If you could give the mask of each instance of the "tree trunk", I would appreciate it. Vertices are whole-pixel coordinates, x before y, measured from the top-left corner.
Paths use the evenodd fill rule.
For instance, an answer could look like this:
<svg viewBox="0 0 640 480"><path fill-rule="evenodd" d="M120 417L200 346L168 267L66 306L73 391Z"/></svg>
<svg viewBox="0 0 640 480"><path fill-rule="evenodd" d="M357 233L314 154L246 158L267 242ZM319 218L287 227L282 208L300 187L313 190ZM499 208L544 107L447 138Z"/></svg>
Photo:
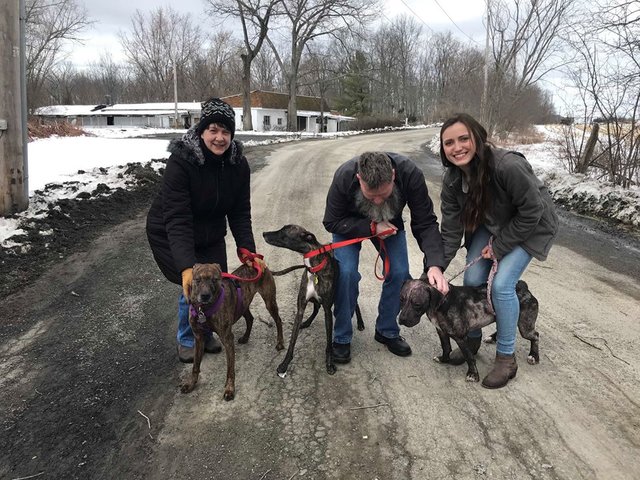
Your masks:
<svg viewBox="0 0 640 480"><path fill-rule="evenodd" d="M298 131L297 118L297 112L296 89L296 84L295 77L291 78L290 76L289 81L289 96L287 116L287 130L293 132Z"/></svg>
<svg viewBox="0 0 640 480"><path fill-rule="evenodd" d="M245 53L241 55L243 63L243 74L242 78L243 98L243 130L248 131L253 131L252 119L250 89L251 83L251 58Z"/></svg>

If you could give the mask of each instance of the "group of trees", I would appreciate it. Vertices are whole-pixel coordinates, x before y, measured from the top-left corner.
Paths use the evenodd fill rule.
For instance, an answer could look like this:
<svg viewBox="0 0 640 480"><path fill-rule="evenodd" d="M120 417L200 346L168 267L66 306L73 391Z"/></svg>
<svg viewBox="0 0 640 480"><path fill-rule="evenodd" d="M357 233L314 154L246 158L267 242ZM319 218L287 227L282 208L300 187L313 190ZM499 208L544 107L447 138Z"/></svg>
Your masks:
<svg viewBox="0 0 640 480"><path fill-rule="evenodd" d="M92 104L106 101L125 103L173 100L174 70L181 101L202 100L212 95L224 96L259 89L286 92L290 97L288 127L295 126L296 95L322 96L336 109L351 116L427 122L437 121L456 111L466 111L481 119L492 133L500 135L526 125L551 119L554 109L550 95L542 86L549 73L561 72L572 81L580 98L583 124L595 117L609 119L603 132L610 138L588 149L587 134L571 130L566 145L569 166L579 171L601 167L609 179L619 184L637 177L638 135L636 125L640 100L639 19L638 0L487 0L487 45L459 40L450 33L434 33L414 16L400 16L371 23L380 16L381 0L203 0L204 15L197 19L168 7L134 13L129 28L119 34L126 61L118 63L106 52L88 68L79 68L63 60L64 42L77 41L90 22L79 0L27 0L27 68L29 108L50 104ZM252 128L250 115L244 114L245 129ZM565 114L575 116L575 105L567 106Z"/></svg>
<svg viewBox="0 0 640 480"><path fill-rule="evenodd" d="M577 93L573 102L567 105L567 109L572 112L576 121L588 127L578 129L573 126L566 126L563 145L567 164L571 171L586 173L625 187L640 184L640 34L640 3L636 0L597 0L594 6L599 14L589 16L574 24L566 40L576 54L574 60L567 65L566 73Z"/></svg>
<svg viewBox="0 0 640 480"><path fill-rule="evenodd" d="M212 95L236 94L255 89L282 91L289 94L289 126L295 125L296 95L320 95L345 114L417 121L435 121L454 111L463 109L479 116L483 89L484 48L478 44L468 45L446 33L434 34L414 17L402 16L371 26L371 20L380 14L380 0L317 0L306 2L290 0L207 0L203 18L218 20L217 28L206 29L203 22L166 6L147 12L136 11L129 28L120 34L120 42L127 62L117 63L110 54L104 53L88 68L80 69L62 60L57 50L49 55L50 68L30 71L29 108L45 104L87 104L104 102L106 97L113 102L171 101L173 97L173 72L176 67L180 100L200 100ZM499 128L513 128L533 120L541 121L553 111L548 95L528 78L524 82L506 81L502 68L490 74L497 93L489 119ZM27 0L28 4L79 12L74 25L87 27L90 23L77 0ZM41 30L33 29L28 37L33 41L48 37ZM504 10L496 2L493 17L504 16ZM232 35L229 22L240 27L241 35ZM496 57L511 73L515 55L512 51L511 65ZM522 115L507 115L515 108L521 108ZM77 27L67 39L78 40ZM245 123L252 117L245 115Z"/></svg>

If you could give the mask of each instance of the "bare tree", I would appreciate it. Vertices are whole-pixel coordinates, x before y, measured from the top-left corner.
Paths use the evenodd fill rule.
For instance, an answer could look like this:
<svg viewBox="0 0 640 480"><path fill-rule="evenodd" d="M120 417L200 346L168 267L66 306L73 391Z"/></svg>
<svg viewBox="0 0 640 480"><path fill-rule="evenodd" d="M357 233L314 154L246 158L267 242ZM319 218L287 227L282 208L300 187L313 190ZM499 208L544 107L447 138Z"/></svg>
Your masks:
<svg viewBox="0 0 640 480"><path fill-rule="evenodd" d="M514 0L508 2L504 0L494 0L490 3L489 22L493 60L490 88L491 109L484 115L488 128L509 131L513 126L516 117L510 114L527 87L534 84L549 72L560 67L564 62L564 57L559 55L563 47L563 31L571 26L570 21L577 0Z"/></svg>
<svg viewBox="0 0 640 480"><path fill-rule="evenodd" d="M323 36L335 35L342 30L357 30L371 18L380 0L282 0L283 9L287 24L281 28L280 32L290 45L290 51L287 58L282 56L278 50L272 33L267 34L267 39L282 70L286 79L289 98L288 107L287 130L297 130L297 105L296 101L298 74L305 48L308 43Z"/></svg>
<svg viewBox="0 0 640 480"><path fill-rule="evenodd" d="M200 27L192 23L190 14L181 14L169 7L159 7L146 15L137 9L131 21L131 33L120 33L120 40L129 62L138 78L146 81L143 98L148 101L167 101L172 99L173 77L173 68L175 64L179 75L183 75L189 61L198 55L203 43L203 37Z"/></svg>
<svg viewBox="0 0 640 480"><path fill-rule="evenodd" d="M602 124L599 134L592 139L593 146L585 141L588 131L586 126L578 130L579 141L574 141L575 130L567 131L563 143L566 161L571 170L604 178L613 183L626 187L639 182L640 154L640 131L638 123L640 112L640 45L637 40L640 36L639 6L637 2L619 2L608 0L593 6L594 10L587 13L590 22L584 22L581 28L577 28L572 36L572 44L581 61L571 67L572 78L581 95L585 119Z"/></svg>
<svg viewBox="0 0 640 480"><path fill-rule="evenodd" d="M222 96L232 93L237 93L237 80L238 76L235 72L241 68L238 53L242 51L242 46L232 35L231 31L219 31L212 35L206 43L210 45L206 50L202 50L191 59L186 66L184 93L188 99L206 99L213 95Z"/></svg>
<svg viewBox="0 0 640 480"><path fill-rule="evenodd" d="M242 27L244 44L244 49L240 55L243 63L242 76L243 106L243 130L253 130L252 122L250 93L251 89L251 64L260 51L267 34L272 16L278 15L277 7L281 4L281 0L207 0L210 5L210 11L227 16L233 16L239 18Z"/></svg>
<svg viewBox="0 0 640 480"><path fill-rule="evenodd" d="M284 91L284 83L282 80L282 73L278 66L273 53L271 49L262 49L252 63L252 83L256 89L271 91Z"/></svg>
<svg viewBox="0 0 640 480"><path fill-rule="evenodd" d="M25 19L27 96L30 111L37 106L44 104L47 100L44 88L45 83L54 70L54 66L64 58L64 45L69 42L81 42L80 33L91 23L88 19L86 9L75 0L25 0Z"/></svg>

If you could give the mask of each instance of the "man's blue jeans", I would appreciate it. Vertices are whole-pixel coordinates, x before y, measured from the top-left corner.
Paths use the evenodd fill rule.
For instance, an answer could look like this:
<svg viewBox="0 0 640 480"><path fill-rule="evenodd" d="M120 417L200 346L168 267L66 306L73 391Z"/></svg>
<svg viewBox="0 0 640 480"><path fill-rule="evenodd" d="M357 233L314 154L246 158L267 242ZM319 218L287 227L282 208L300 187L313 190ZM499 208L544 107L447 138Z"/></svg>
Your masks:
<svg viewBox="0 0 640 480"><path fill-rule="evenodd" d="M400 310L400 292L403 282L410 278L406 237L406 232L402 230L384 240L384 244L390 261L390 269L383 283L381 295L378 306L378 316L376 320L376 330L385 337L390 338L398 337L400 330L396 320ZM361 276L358 269L361 244L357 243L334 250L334 254L340 270L335 291L334 304L334 343L345 344L351 343L352 337L352 320L359 294L359 283ZM333 242L339 242L349 239L341 235L333 234ZM380 247L378 239L371 239L378 252ZM382 260L384 260L384 252L381 252Z"/></svg>
<svg viewBox="0 0 640 480"><path fill-rule="evenodd" d="M514 288L533 257L521 247L517 246L499 261L497 272L493 280L491 295L492 302L496 313L497 341L496 352L502 355L509 355L514 354L518 320L520 311L519 302ZM492 263L490 259L482 259L465 271L463 283L466 286L479 286L487 282ZM471 262L481 254L482 249L486 246L491 235L482 224L474 233L471 244L467 253L467 263ZM482 337L481 329L469 332L468 336L474 338Z"/></svg>

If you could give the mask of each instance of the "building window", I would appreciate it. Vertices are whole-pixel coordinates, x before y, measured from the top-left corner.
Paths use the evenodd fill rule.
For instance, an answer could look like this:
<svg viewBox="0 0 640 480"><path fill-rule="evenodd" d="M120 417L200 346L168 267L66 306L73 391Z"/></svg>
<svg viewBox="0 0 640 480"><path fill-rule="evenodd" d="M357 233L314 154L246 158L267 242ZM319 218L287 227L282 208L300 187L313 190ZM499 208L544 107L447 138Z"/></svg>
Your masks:
<svg viewBox="0 0 640 480"><path fill-rule="evenodd" d="M266 115L263 118L263 125L265 126L269 126L271 125L270 116Z"/></svg>
<svg viewBox="0 0 640 480"><path fill-rule="evenodd" d="M280 116L277 120L277 125L281 126L282 124L282 120L283 120Z"/></svg>

